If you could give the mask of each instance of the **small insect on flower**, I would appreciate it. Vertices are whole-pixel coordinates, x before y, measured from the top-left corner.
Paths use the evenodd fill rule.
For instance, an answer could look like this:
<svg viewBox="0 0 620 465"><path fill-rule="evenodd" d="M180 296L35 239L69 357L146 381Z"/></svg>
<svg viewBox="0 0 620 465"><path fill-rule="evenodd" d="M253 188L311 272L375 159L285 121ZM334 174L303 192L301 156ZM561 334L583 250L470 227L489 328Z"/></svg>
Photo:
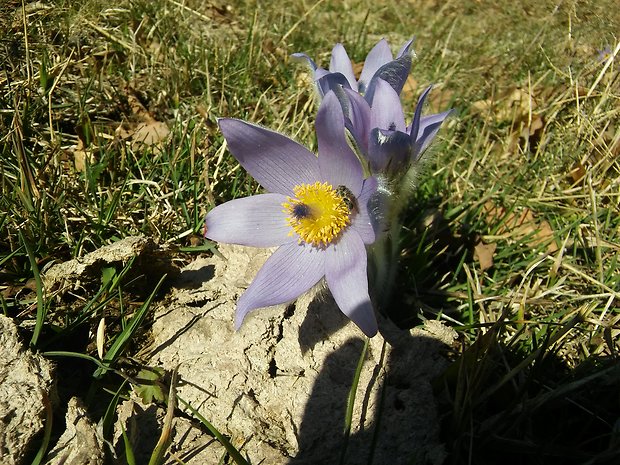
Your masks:
<svg viewBox="0 0 620 465"><path fill-rule="evenodd" d="M347 187L343 185L339 185L336 189L336 193L343 201L347 207L350 213L357 212L358 208L357 201L355 196Z"/></svg>
<svg viewBox="0 0 620 465"><path fill-rule="evenodd" d="M312 213L310 206L304 203L297 203L293 205L291 211L291 215L297 220L305 219L310 217Z"/></svg>

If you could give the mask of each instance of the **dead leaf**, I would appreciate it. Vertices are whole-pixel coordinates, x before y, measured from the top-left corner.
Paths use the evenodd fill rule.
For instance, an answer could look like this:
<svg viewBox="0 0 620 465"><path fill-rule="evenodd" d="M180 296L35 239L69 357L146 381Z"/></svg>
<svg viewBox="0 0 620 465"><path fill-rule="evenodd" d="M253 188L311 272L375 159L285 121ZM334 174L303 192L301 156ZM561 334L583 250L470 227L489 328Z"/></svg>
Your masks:
<svg viewBox="0 0 620 465"><path fill-rule="evenodd" d="M444 87L440 88L436 87L430 92L426 99L424 111L425 114L439 113L445 111L451 107L454 94L452 91ZM418 81L413 76L409 75L404 85L400 95L401 99L404 103L403 107L406 113L409 109L413 113L414 106L417 102L420 95L426 86L422 87Z"/></svg>
<svg viewBox="0 0 620 465"><path fill-rule="evenodd" d="M510 136L509 153L515 153L518 145L531 152L535 152L543 136L545 126L545 122L542 116L538 115L532 115L530 122L528 115L524 115L520 119L516 119L513 123L512 128L512 132Z"/></svg>
<svg viewBox="0 0 620 465"><path fill-rule="evenodd" d="M404 102L415 101L418 92L419 84L417 80L411 75L409 75L406 80L400 95L401 95L401 98Z"/></svg>
<svg viewBox="0 0 620 465"><path fill-rule="evenodd" d="M542 117L538 115L533 115L531 121L529 125L526 124L521 131L520 137L527 140L531 141L533 139L540 139L540 134L545 125Z"/></svg>
<svg viewBox="0 0 620 465"><path fill-rule="evenodd" d="M86 148L81 138L79 137L76 145L72 152L73 162L75 170L83 174L86 170L86 167L92 165L94 162L94 156L93 151Z"/></svg>
<svg viewBox="0 0 620 465"><path fill-rule="evenodd" d="M116 136L121 140L130 141L132 150L138 150L144 146L161 148L162 143L166 141L170 133L168 126L164 123L151 119L151 120L137 124L124 123L118 126L115 131Z"/></svg>
<svg viewBox="0 0 620 465"><path fill-rule="evenodd" d="M131 118L132 123L121 123L117 128L115 132L117 137L123 140L131 139L132 143L132 149L137 150L143 146L158 146L169 137L170 131L166 124L157 120L144 105L139 97L137 90L127 86L126 91L127 98L133 114Z"/></svg>
<svg viewBox="0 0 620 465"><path fill-rule="evenodd" d="M527 90L519 88L508 89L500 94L491 97L485 100L481 100L473 103L472 108L474 111L488 118L500 123L513 122L519 120L527 120L531 111L537 108L537 99L536 95L530 94Z"/></svg>
<svg viewBox="0 0 620 465"><path fill-rule="evenodd" d="M554 233L552 229L550 224L544 219L543 221L539 223L539 227L536 231L534 244L539 245L547 243L547 252L550 253L556 252L559 249L554 239Z"/></svg>
<svg viewBox="0 0 620 465"><path fill-rule="evenodd" d="M141 119L148 122L154 119L147 109L143 104L138 96L138 91L128 86L126 89L126 95L128 103L131 109L133 114L137 119Z"/></svg>
<svg viewBox="0 0 620 465"><path fill-rule="evenodd" d="M474 259L478 261L480 265L481 270L484 271L492 267L494 262L493 259L495 251L497 247L497 243L486 244L480 240L474 247Z"/></svg>
<svg viewBox="0 0 620 465"><path fill-rule="evenodd" d="M520 241L527 239L529 245L536 247L547 244L546 251L551 254L559 249L554 239L554 235L553 230L550 225L546 220L537 220L533 211L529 208L525 208L519 212L507 212L505 208L496 206L493 202L489 201L484 205L484 210L487 216L487 222L490 224L502 223L496 234L509 239Z"/></svg>
<svg viewBox="0 0 620 465"><path fill-rule="evenodd" d="M142 145L152 146L166 140L170 132L166 124L155 120L148 122L139 124L135 129L131 137L133 142L131 147L135 149Z"/></svg>

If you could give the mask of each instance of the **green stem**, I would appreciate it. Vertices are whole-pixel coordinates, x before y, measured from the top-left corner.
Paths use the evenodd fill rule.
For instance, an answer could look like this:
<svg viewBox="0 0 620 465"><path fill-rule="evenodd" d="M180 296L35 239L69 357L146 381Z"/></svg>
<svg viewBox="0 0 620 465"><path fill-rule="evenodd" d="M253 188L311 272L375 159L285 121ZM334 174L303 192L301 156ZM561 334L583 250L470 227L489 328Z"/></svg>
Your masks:
<svg viewBox="0 0 620 465"><path fill-rule="evenodd" d="M366 338L358 362L347 401L347 406L345 416L345 422L343 446L342 449L339 463L342 465L345 458L352 425L353 412L357 390L361 373L367 354L369 342L369 338Z"/></svg>

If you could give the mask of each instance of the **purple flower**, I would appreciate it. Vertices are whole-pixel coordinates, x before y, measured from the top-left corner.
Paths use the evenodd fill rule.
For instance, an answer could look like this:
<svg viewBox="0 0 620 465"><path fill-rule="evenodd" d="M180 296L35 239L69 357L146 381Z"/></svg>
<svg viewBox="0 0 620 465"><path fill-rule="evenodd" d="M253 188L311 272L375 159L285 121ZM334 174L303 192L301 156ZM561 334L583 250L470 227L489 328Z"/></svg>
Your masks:
<svg viewBox="0 0 620 465"><path fill-rule="evenodd" d="M337 93L345 114L345 125L352 135L360 151L368 159L372 173L397 173L407 169L409 164L418 160L433 140L443 122L451 112L451 110L436 114L421 116L425 100L433 86L430 86L423 92L418 101L411 125L406 126L404 115L399 96L390 84L381 79L377 79L372 104L351 89L341 88Z"/></svg>
<svg viewBox="0 0 620 465"><path fill-rule="evenodd" d="M608 60L609 60L612 55L612 51L610 46L608 45L602 49L598 51L598 62L600 63L604 63Z"/></svg>
<svg viewBox="0 0 620 465"><path fill-rule="evenodd" d="M314 78L321 96L325 95L331 90L335 90L339 85L364 95L367 102L372 102L377 80L381 79L389 83L396 92L400 94L411 68L411 47L413 39L405 43L395 59L386 40L382 38L367 55L359 80L355 78L351 61L343 45L339 43L335 45L332 51L329 70L318 67L314 61L307 55L303 53L294 53L293 56L297 58L303 58L307 60L314 73Z"/></svg>
<svg viewBox="0 0 620 465"><path fill-rule="evenodd" d="M368 292L366 244L375 242L375 231L367 203L378 187L375 177L364 179L361 164L346 141L342 109L335 95L330 93L325 96L316 118L319 157L284 135L237 119L221 118L219 124L231 152L240 163L269 193L233 200L218 206L209 212L206 218L206 238L221 242L260 247L280 246L258 272L257 276L237 302L235 325L238 329L246 315L255 309L284 303L295 299L313 287L324 277L339 308L369 337L377 333L377 324Z"/></svg>

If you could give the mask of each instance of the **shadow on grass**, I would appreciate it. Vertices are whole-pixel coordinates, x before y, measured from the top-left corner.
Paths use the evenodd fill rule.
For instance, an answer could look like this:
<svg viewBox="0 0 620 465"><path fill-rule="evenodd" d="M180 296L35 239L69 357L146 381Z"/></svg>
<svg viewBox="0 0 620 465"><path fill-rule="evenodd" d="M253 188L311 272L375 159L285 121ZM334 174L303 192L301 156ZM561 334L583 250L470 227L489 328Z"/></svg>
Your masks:
<svg viewBox="0 0 620 465"><path fill-rule="evenodd" d="M452 294L443 289L465 281L462 265L473 261L474 249L480 235L475 225L465 224L459 225L457 231L452 228L444 212L434 205L434 200L426 200L419 203L419 211L410 213L404 225L401 241L402 254L395 279L394 289L398 289L385 307L380 310L400 328L409 329L421 323L420 315L425 314L427 318L436 318L439 313L455 317L459 315L457 308L458 304Z"/></svg>
<svg viewBox="0 0 620 465"><path fill-rule="evenodd" d="M562 346L554 343L564 331L570 331L578 321L575 319L554 330L531 352L525 353L506 336L504 324L496 323L476 340L434 385L442 419L442 437L451 453L445 464L539 464L586 465L620 463L620 436L617 431L620 420L620 405L618 399L620 384L620 366L615 359L594 357L572 370L557 355Z"/></svg>

